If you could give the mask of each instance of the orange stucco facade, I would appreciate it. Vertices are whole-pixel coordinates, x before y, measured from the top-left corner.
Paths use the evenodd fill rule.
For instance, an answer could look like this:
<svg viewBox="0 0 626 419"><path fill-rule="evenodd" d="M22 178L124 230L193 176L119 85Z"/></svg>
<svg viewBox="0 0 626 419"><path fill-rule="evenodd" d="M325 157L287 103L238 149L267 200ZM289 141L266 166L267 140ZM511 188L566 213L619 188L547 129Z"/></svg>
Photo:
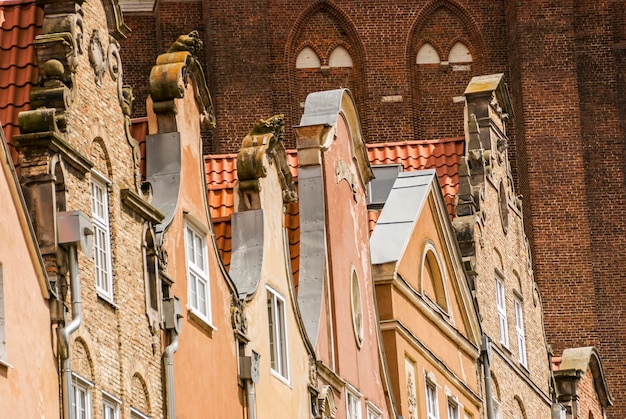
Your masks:
<svg viewBox="0 0 626 419"><path fill-rule="evenodd" d="M48 304L49 294L47 277L21 196L21 191L13 172L4 139L0 133L0 200L3 204L3 214L0 224L0 404L3 413L13 417L59 418L59 405L56 355L53 348Z"/></svg>
<svg viewBox="0 0 626 419"><path fill-rule="evenodd" d="M200 112L194 96L194 81L189 81L182 98L175 101L176 116L151 114L149 118L150 132L162 134L170 127L179 134L180 174L178 181L178 194L174 199L175 205L167 215L171 216L171 220L162 233L162 246L168 256L168 264L165 272L172 280L170 296L180 299L182 325L178 338L178 347L173 356L173 371L175 414L177 419L210 418L242 418L244 409L242 396L238 381L238 364L237 345L231 324L231 302L234 289L221 265L215 244L208 209L200 132ZM191 226L204 241L205 262L208 275L208 316L202 316L189 300L188 257L187 226ZM158 138L154 141L166 141L171 138ZM171 122L170 117L174 118L174 125L167 125ZM160 185L154 184L155 194Z"/></svg>
<svg viewBox="0 0 626 419"><path fill-rule="evenodd" d="M244 313L247 319L247 336L249 340L245 346L245 356L251 356L253 351L260 355L258 378L245 384L255 392L254 412L258 418L269 417L279 419L306 418L311 416L311 389L315 386L310 374L315 355L302 324L290 270L288 247L284 224L284 197L295 197L295 184L280 181L281 161L287 171L285 150L273 133L246 136L236 164L246 172L264 172L264 176L240 179L235 190L235 207L239 210L233 216L233 235L244 239L233 240L234 252L230 271L236 284L246 281L234 272L240 273L251 281L238 288L240 300L245 301ZM256 254L249 248L256 245L254 238L258 238L263 250L257 253L258 257L238 257L240 253ZM253 277L242 272L251 270L257 272L254 268L257 262L261 266L257 276ZM238 221L252 215L257 222ZM256 155L252 162L245 157ZM249 392L246 396L248 404L251 399Z"/></svg>

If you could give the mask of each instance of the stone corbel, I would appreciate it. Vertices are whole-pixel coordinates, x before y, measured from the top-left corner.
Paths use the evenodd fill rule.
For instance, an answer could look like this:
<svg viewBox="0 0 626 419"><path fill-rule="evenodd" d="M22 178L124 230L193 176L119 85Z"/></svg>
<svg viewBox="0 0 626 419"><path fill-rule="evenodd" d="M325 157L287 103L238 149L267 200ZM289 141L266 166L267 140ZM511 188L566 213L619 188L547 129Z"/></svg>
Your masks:
<svg viewBox="0 0 626 419"><path fill-rule="evenodd" d="M44 85L49 79L57 79L64 83L70 90L74 84L74 75L78 66L77 51L74 38L71 33L67 32L62 33L55 33L38 35L33 43L36 50L37 60L40 77L39 85ZM51 75L47 73L45 67L52 60L58 61L62 66L63 72L56 71Z"/></svg>
<svg viewBox="0 0 626 419"><path fill-rule="evenodd" d="M82 174L88 173L94 164L85 156L66 142L57 124L60 118L64 121L57 113L55 108L43 108L33 110L21 112L18 118L20 126L21 134L14 137L14 141L19 150L30 148L42 147L50 150L55 153L60 153L65 161L76 169Z"/></svg>
<svg viewBox="0 0 626 419"><path fill-rule="evenodd" d="M297 198L295 186L291 172L287 162L286 153L283 143L284 124L283 115L277 115L265 120L261 120L257 122L250 132L244 139L236 161L240 192L245 195L254 196L259 192L258 179L267 176L267 170L264 163L264 156L267 156L269 165L276 163L281 184L283 201L285 203L295 202ZM246 209L254 208L254 202L250 201L251 207Z"/></svg>
<svg viewBox="0 0 626 419"><path fill-rule="evenodd" d="M204 128L215 127L215 113L210 93L207 86L205 77L198 60L197 53L204 47L197 32L193 31L188 35L182 35L170 48L167 53L160 55L151 71L149 81L154 112L158 114L176 113L174 99L184 98L184 93L190 78L193 82L195 99L200 111L201 123Z"/></svg>

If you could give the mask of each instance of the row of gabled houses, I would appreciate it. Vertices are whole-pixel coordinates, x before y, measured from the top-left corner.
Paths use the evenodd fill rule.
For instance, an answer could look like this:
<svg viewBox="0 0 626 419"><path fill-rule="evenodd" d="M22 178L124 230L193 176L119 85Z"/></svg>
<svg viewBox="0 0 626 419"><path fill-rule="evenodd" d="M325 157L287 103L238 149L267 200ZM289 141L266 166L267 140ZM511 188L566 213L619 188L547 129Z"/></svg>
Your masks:
<svg viewBox="0 0 626 419"><path fill-rule="evenodd" d="M365 145L359 114L351 93L344 89L310 93L299 125L293 129L297 150L285 150L283 119L278 115L255 123L235 155L203 156L201 130L216 122L212 102L197 54L203 45L195 33L183 36L157 60L149 75L148 117L131 120L132 92L124 84L118 41L127 32L117 2L44 1L39 3L19 0L0 4L0 121L3 127L0 191L5 212L0 224L0 398L6 417L29 418L368 418L602 418L612 402L598 352L593 347L569 349L553 358L544 335L541 298L533 278L530 250L523 232L521 203L514 190L508 160L505 121L512 113L502 74L473 78L465 90L465 138Z"/></svg>

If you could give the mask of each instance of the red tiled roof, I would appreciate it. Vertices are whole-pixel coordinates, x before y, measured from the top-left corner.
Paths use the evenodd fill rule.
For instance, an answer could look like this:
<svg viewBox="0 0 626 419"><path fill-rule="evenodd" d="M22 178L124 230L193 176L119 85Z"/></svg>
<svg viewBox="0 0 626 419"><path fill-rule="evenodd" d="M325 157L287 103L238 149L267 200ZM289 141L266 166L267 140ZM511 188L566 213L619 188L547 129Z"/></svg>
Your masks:
<svg viewBox="0 0 626 419"><path fill-rule="evenodd" d="M463 136L449 139L437 140L413 141L383 143L379 144L368 144L368 157L372 165L383 164L402 164L405 171L429 169L436 169L438 178L450 217L453 218L455 214L456 197L460 181L459 172L460 157L464 155L464 149L465 141Z"/></svg>
<svg viewBox="0 0 626 419"><path fill-rule="evenodd" d="M459 182L459 167L460 157L464 155L464 137L450 139L374 144L368 144L368 153L371 164L402 164L405 171L409 171L434 168L437 172L439 182L442 189L450 217L454 216L455 203ZM205 166L207 181L209 203L219 249L225 265L229 266L232 249L230 223L230 216L234 211L233 189L236 179L236 154L205 156ZM288 232L292 269L297 288L299 265L299 208L297 203L288 205L285 222ZM291 149L288 153L288 161L297 181L297 153ZM368 218L370 233L372 232L381 211L369 211Z"/></svg>
<svg viewBox="0 0 626 419"><path fill-rule="evenodd" d="M230 263L232 246L231 241L231 215L234 211L234 200L233 189L237 180L236 167L236 154L224 154L220 155L205 156L205 169L207 182L209 206L219 250L224 264L228 270ZM288 204L285 219L285 225L288 231L292 269L296 279L299 267L299 218L299 208L297 204ZM287 155L287 160L295 180L297 183L297 170L298 162L296 150L288 150Z"/></svg>
<svg viewBox="0 0 626 419"><path fill-rule="evenodd" d="M32 86L36 84L38 75L35 53L33 42L36 36L42 32L43 10L35 1L11 0L9 1L0 1L0 121L11 150L14 163L17 163L17 153L12 145L12 136L19 134L18 113L30 109L30 94Z"/></svg>
<svg viewBox="0 0 626 419"><path fill-rule="evenodd" d="M381 143L367 145L371 165L384 164L402 164L405 171L436 168L438 178L450 217L454 217L455 204L459 183L459 171L460 157L464 155L465 139L461 137L447 139ZM219 251L224 264L228 269L230 264L232 248L231 216L234 211L234 187L237 180L236 167L236 154L205 155L205 170L207 183L209 207ZM292 270L296 287L298 282L300 233L299 228L299 203L288 204L284 222L288 233ZM133 119L131 133L139 142L142 155L142 172L145 176L145 137L147 133L147 118ZM287 150L287 159L297 186L297 169L298 165L297 152L293 150ZM373 210L368 212L369 233L372 233L381 210Z"/></svg>

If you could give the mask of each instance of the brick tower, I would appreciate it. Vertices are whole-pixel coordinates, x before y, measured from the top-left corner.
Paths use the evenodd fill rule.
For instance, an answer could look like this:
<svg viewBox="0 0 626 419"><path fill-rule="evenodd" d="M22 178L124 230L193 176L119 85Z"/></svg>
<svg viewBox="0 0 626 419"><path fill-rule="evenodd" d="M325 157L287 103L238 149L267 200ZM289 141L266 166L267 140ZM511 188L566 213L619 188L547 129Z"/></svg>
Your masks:
<svg viewBox="0 0 626 419"><path fill-rule="evenodd" d="M515 116L507 126L513 177L523 195L525 226L533 253L534 275L543 296L547 337L557 356L567 347L595 345L604 358L609 384L615 395L626 389L626 324L619 316L626 307L621 295L625 289L626 236L624 232L624 128L626 120L625 78L617 71L626 58L626 1L588 0L561 2L534 0L503 1L477 0L396 0L392 2L345 0L289 0L232 2L227 0L175 1L148 2L138 0L120 3L130 12L136 3L148 4L149 13L125 13L126 20L134 31L123 44L122 54L133 52L133 64L152 63L161 43L168 46L174 35L196 29L206 37L209 84L215 99L217 126L204 149L213 153L234 151L250 120L276 113L285 113L287 147L295 146L291 126L297 125L307 93L346 86L353 92L363 125L363 134L367 143L448 138L463 136L463 91L470 79L477 75L503 73L508 84ZM626 403L617 400L610 417L626 417ZM144 84L128 73L128 79L135 87Z"/></svg>

